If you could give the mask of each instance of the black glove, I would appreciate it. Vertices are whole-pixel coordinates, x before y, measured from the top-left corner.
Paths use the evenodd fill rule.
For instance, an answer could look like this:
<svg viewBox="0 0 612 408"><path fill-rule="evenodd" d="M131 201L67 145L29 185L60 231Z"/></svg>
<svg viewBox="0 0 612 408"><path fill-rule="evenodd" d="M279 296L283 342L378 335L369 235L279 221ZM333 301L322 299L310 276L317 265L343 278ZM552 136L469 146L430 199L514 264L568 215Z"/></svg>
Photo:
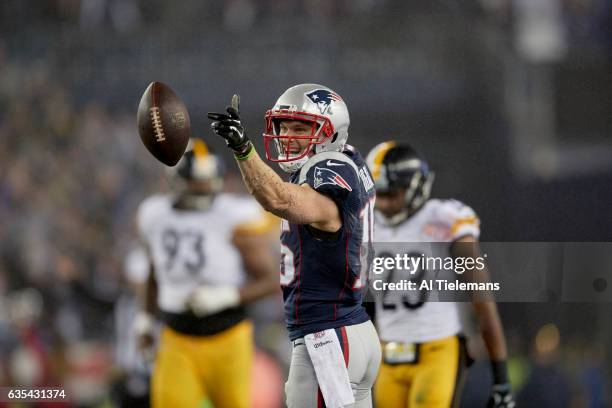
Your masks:
<svg viewBox="0 0 612 408"><path fill-rule="evenodd" d="M505 383L503 384L494 384L493 386L491 395L487 405L488 408L513 408L516 406L511 389L510 383Z"/></svg>
<svg viewBox="0 0 612 408"><path fill-rule="evenodd" d="M253 149L253 145L246 135L245 131L240 119L239 110L239 101L240 99L238 95L233 95L231 105L226 108L227 113L220 113L208 112L207 117L212 120L211 126L216 134L224 138L228 147L234 151L236 158L241 159L246 158Z"/></svg>
<svg viewBox="0 0 612 408"><path fill-rule="evenodd" d="M516 404L513 397L508 375L507 364L505 360L501 361L492 361L491 364L494 386L493 384L491 395L487 405L488 408L514 408Z"/></svg>

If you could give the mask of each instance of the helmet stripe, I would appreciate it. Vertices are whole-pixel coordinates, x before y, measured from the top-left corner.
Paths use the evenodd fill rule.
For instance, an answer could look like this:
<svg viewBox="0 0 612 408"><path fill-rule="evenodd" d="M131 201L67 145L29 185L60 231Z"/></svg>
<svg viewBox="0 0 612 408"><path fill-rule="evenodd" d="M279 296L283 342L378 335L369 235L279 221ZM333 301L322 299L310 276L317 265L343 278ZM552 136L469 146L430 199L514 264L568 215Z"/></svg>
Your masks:
<svg viewBox="0 0 612 408"><path fill-rule="evenodd" d="M393 141L390 141L379 144L376 149L373 156L371 170L374 180L377 180L380 176L381 169L383 161L388 151L397 144Z"/></svg>
<svg viewBox="0 0 612 408"><path fill-rule="evenodd" d="M193 148L194 156L197 158L203 158L209 155L209 150L206 144L203 140L199 139L193 139Z"/></svg>

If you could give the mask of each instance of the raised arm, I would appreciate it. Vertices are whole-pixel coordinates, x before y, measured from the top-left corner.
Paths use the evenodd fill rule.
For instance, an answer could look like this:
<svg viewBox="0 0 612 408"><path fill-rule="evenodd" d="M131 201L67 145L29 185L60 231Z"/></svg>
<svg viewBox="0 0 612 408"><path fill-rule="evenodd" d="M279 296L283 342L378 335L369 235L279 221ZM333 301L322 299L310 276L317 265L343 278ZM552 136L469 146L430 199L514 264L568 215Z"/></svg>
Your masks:
<svg viewBox="0 0 612 408"><path fill-rule="evenodd" d="M246 160L237 160L245 184L249 191L266 210L292 223L301 224L308 224L325 231L337 231L341 226L340 215L337 205L328 197L313 190L308 184L299 185L285 182L266 164L262 160L252 147L252 154Z"/></svg>
<svg viewBox="0 0 612 408"><path fill-rule="evenodd" d="M238 108L238 98L236 94L232 100L232 106L227 108L227 113L209 113L208 117L213 120L212 127L218 135L224 138L229 148L233 150L247 189L266 210L290 222L300 224L308 224L325 231L337 231L341 226L341 217L337 206L330 198L315 191L307 185L299 186L291 183L285 182L266 164L262 160L255 150L253 145L246 135L240 119Z"/></svg>

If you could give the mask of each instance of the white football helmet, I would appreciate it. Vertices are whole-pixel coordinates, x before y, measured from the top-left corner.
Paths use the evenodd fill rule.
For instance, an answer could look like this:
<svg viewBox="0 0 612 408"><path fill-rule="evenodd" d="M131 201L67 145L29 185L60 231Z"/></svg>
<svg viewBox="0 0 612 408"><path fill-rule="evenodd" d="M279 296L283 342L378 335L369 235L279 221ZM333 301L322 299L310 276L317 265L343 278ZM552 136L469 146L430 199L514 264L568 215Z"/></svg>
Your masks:
<svg viewBox="0 0 612 408"><path fill-rule="evenodd" d="M350 121L347 107L344 101L336 92L325 86L314 84L300 84L287 89L279 98L272 109L268 110L265 116L266 120L266 130L263 136L265 145L267 159L278 163L283 170L290 173L297 171L303 166L312 154L327 151L342 151L347 141ZM310 136L280 135L280 124L283 120L304 122L314 124ZM296 141L297 139L308 140L308 146L302 151Z"/></svg>

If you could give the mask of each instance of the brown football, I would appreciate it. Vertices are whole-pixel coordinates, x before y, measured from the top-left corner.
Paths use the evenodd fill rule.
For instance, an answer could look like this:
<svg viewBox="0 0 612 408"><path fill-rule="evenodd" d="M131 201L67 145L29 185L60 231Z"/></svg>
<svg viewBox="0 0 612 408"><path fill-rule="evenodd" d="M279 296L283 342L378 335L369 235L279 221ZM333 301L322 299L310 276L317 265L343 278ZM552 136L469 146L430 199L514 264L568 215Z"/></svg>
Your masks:
<svg viewBox="0 0 612 408"><path fill-rule="evenodd" d="M137 117L138 130L141 140L150 153L157 159L168 166L174 166L182 156L187 146L190 136L190 120L188 112L183 102L170 87L160 82L152 82L146 89L142 97L138 108Z"/></svg>

